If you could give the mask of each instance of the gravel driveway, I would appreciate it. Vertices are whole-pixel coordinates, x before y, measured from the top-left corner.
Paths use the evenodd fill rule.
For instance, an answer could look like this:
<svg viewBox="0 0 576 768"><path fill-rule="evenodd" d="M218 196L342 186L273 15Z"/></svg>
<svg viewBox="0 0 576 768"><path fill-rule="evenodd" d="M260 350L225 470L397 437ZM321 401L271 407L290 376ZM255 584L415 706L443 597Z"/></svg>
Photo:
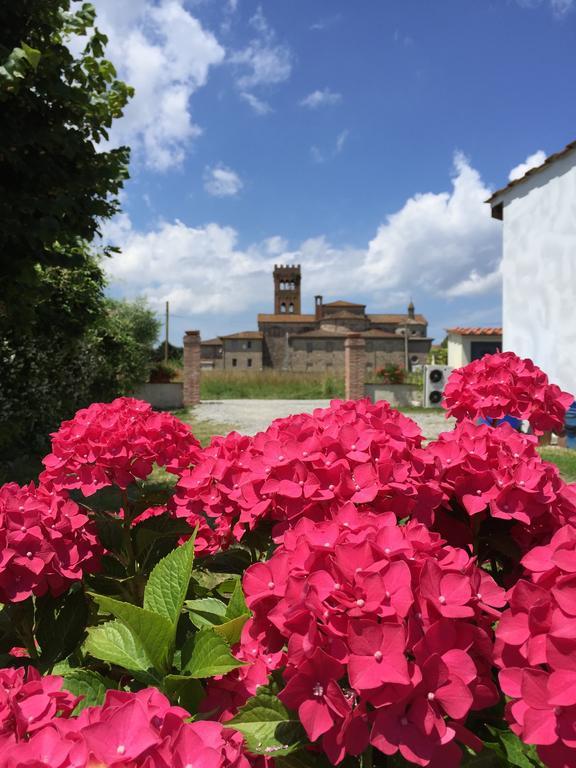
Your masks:
<svg viewBox="0 0 576 768"><path fill-rule="evenodd" d="M263 430L276 418L285 417L289 415L312 411L316 408L326 408L329 404L329 400L313 400L228 399L222 400L205 401L194 407L194 418L199 420L232 425L241 433L251 435ZM444 412L439 409L426 410L410 412L406 414L419 423L426 437L433 439L441 432L450 428L450 422L444 418Z"/></svg>

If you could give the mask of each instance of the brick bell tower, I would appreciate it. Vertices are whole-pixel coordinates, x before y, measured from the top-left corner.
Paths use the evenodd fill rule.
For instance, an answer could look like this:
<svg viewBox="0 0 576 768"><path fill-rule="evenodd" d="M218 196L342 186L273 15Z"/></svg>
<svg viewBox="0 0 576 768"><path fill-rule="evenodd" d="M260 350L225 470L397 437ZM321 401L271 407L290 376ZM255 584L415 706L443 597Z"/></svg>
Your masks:
<svg viewBox="0 0 576 768"><path fill-rule="evenodd" d="M301 270L300 265L275 265L273 274L274 284L274 310L275 314L301 314Z"/></svg>

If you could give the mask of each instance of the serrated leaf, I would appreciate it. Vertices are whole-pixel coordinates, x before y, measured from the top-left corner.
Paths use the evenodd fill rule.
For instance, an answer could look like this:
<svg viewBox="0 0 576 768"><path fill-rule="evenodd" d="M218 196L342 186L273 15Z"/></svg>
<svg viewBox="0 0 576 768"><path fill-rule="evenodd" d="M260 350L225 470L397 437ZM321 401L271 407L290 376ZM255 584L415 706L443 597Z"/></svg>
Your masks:
<svg viewBox="0 0 576 768"><path fill-rule="evenodd" d="M296 714L290 712L276 696L267 691L263 690L249 700L232 720L227 721L227 725L234 728L243 734L250 751L256 754L264 754L275 757L289 754L301 748L306 741L304 732Z"/></svg>
<svg viewBox="0 0 576 768"><path fill-rule="evenodd" d="M153 665L140 641L136 639L128 628L121 621L115 620L88 630L88 637L84 644L85 651L94 657L101 660L135 672L148 672Z"/></svg>
<svg viewBox="0 0 576 768"><path fill-rule="evenodd" d="M220 624L224 622L226 614L226 605L221 601L214 598L203 598L184 602L185 608L189 612L192 623L198 628L211 627L216 624Z"/></svg>
<svg viewBox="0 0 576 768"><path fill-rule="evenodd" d="M197 530L196 528L190 539L161 560L154 568L151 573L144 591L144 608L167 618L174 628L177 625L186 595L191 576L194 559L194 543Z"/></svg>
<svg viewBox="0 0 576 768"><path fill-rule="evenodd" d="M63 688L75 695L83 697L73 712L77 714L85 708L92 706L98 706L103 703L106 691L117 687L113 681L91 670L77 668L79 669L70 669L62 675L63 679Z"/></svg>
<svg viewBox="0 0 576 768"><path fill-rule="evenodd" d="M247 606L242 588L241 580L239 578L236 582L233 592L226 610L226 616L230 619L234 619L250 613L248 606Z"/></svg>
<svg viewBox="0 0 576 768"><path fill-rule="evenodd" d="M142 645L153 667L159 671L167 672L170 664L174 633L172 625L165 617L131 604L106 596L93 594L92 596L103 610L112 614L125 625Z"/></svg>
<svg viewBox="0 0 576 768"><path fill-rule="evenodd" d="M244 615L213 626L214 631L221 636L231 645L238 643L240 639L243 626L250 617L249 613Z"/></svg>
<svg viewBox="0 0 576 768"><path fill-rule="evenodd" d="M539 759L534 745L528 745L521 741L517 735L508 730L501 730L488 726L488 730L496 737L504 749L497 750L502 754L504 752L507 760L510 765L519 768L532 768L542 765ZM491 745L487 744L488 749L494 747Z"/></svg>
<svg viewBox="0 0 576 768"><path fill-rule="evenodd" d="M187 673L194 678L203 678L226 674L227 672L245 665L233 656L227 643L223 638L216 634L213 629L206 629L198 632L194 637L192 643L192 648L189 658L182 671Z"/></svg>

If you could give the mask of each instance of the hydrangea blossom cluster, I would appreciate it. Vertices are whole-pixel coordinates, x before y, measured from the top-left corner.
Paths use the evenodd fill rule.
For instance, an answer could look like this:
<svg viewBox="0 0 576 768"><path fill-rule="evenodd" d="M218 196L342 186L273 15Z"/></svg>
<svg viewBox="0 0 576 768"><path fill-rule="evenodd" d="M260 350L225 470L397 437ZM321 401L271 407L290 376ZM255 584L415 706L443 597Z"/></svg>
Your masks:
<svg viewBox="0 0 576 768"><path fill-rule="evenodd" d="M452 372L445 388L443 404L449 416L454 416L457 420L482 418L494 421L510 416L529 421L534 433L538 434L548 431L558 431L563 428L565 413L574 400L573 396L563 391L556 385L550 384L547 375L530 360L520 358L511 351L486 356Z"/></svg>
<svg viewBox="0 0 576 768"><path fill-rule="evenodd" d="M68 692L61 690L62 678L53 676L42 676L34 667L24 668L0 668L0 754L12 743L25 741L33 734L51 723L56 716L70 717L79 700Z"/></svg>
<svg viewBox="0 0 576 768"><path fill-rule="evenodd" d="M567 485L561 478L557 467L542 460L537 450L537 439L514 431L507 423L497 429L464 421L428 445L427 450L435 459L441 488L444 494L443 508L420 519L424 523L435 526L453 544L464 546L471 544L473 532L486 517L512 522L511 532L522 553L549 538L557 528L576 516L576 495L574 486ZM455 506L467 514L469 521L461 522L449 514Z"/></svg>
<svg viewBox="0 0 576 768"><path fill-rule="evenodd" d="M13 603L22 601L33 595L40 596L48 592L55 596L63 594L72 582L81 580L84 574L98 571L103 550L99 542L94 524L75 502L63 495L33 484L21 487L13 482L0 487L0 603Z"/></svg>
<svg viewBox="0 0 576 768"><path fill-rule="evenodd" d="M516 583L509 595L510 607L503 615L496 631L496 661L502 670L499 676L501 689L511 700L507 707L507 716L511 729L526 743L536 745L540 757L548 768L567 768L576 765L576 528L568 524L558 530L547 545L534 547L522 560L527 578Z"/></svg>
<svg viewBox="0 0 576 768"><path fill-rule="evenodd" d="M64 422L52 437L52 452L42 460L46 468L40 477L41 482L56 489L80 489L86 497L104 487L114 485L124 489L136 480L145 480L157 464L178 475L197 460L200 445L186 424L168 413L154 412L149 404L132 398L119 398L109 403L96 403L77 412L72 420Z"/></svg>
<svg viewBox="0 0 576 768"><path fill-rule="evenodd" d="M267 430L251 438L233 433L224 438L214 439L194 468L183 474L178 483L172 509L176 516L186 517L191 525L201 525L196 545L210 552L241 539L247 530L252 530L262 519L277 523L274 533L276 537L303 517L318 520L329 519L348 503L361 508L367 506L380 513L393 512L399 517L422 514L440 503L442 496L434 477L435 467L433 457L421 448L423 437L417 424L382 401L374 405L367 400L346 402L334 401L329 408L274 421ZM204 522L204 514L209 518L210 524Z"/></svg>
<svg viewBox="0 0 576 768"><path fill-rule="evenodd" d="M500 696L492 680L493 633L491 627L505 603L505 591L463 550L446 546L440 536L414 520L399 527L393 514L360 512L350 503L333 520L318 523L303 518L284 535L283 543L267 562L254 564L245 573L243 586L253 617L245 627L242 642L244 652L264 662L269 669L283 668L286 685L278 697L298 714L310 740L319 742L333 764L339 764L347 754L358 755L370 744L388 756L400 752L405 759L422 766L459 764L460 752L456 739L478 747L477 740L463 726L469 711L494 705Z"/></svg>
<svg viewBox="0 0 576 768"><path fill-rule="evenodd" d="M6 671L22 676L20 671L4 670L0 682L6 716L1 722L0 747L2 768L91 768L97 766L113 766L117 768L226 768L249 768L250 764L243 753L241 735L214 722L185 722L190 713L173 705L158 691L152 688L133 693L121 691L108 691L103 706L84 709L78 717L69 717L77 701L74 697L59 690L63 679L54 677L44 678L40 681L29 672L30 681L21 686L18 679L7 679ZM33 725L22 725L25 719Z"/></svg>

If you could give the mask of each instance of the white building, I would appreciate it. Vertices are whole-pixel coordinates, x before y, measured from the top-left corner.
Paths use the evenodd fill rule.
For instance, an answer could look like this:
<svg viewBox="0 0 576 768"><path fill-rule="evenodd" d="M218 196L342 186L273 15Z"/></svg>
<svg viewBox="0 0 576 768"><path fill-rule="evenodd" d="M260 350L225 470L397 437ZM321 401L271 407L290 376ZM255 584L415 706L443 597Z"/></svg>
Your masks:
<svg viewBox="0 0 576 768"><path fill-rule="evenodd" d="M551 156L540 166L529 171L521 178L494 193L488 201L492 209L492 216L503 221L503 349L530 358L548 374L550 381L576 395L576 140L556 154Z"/></svg>
<svg viewBox="0 0 576 768"><path fill-rule="evenodd" d="M482 357L486 354L493 354L502 350L502 328L496 327L484 327L478 328L457 327L447 329L447 362L449 367L456 368L462 367L473 361Z"/></svg>

